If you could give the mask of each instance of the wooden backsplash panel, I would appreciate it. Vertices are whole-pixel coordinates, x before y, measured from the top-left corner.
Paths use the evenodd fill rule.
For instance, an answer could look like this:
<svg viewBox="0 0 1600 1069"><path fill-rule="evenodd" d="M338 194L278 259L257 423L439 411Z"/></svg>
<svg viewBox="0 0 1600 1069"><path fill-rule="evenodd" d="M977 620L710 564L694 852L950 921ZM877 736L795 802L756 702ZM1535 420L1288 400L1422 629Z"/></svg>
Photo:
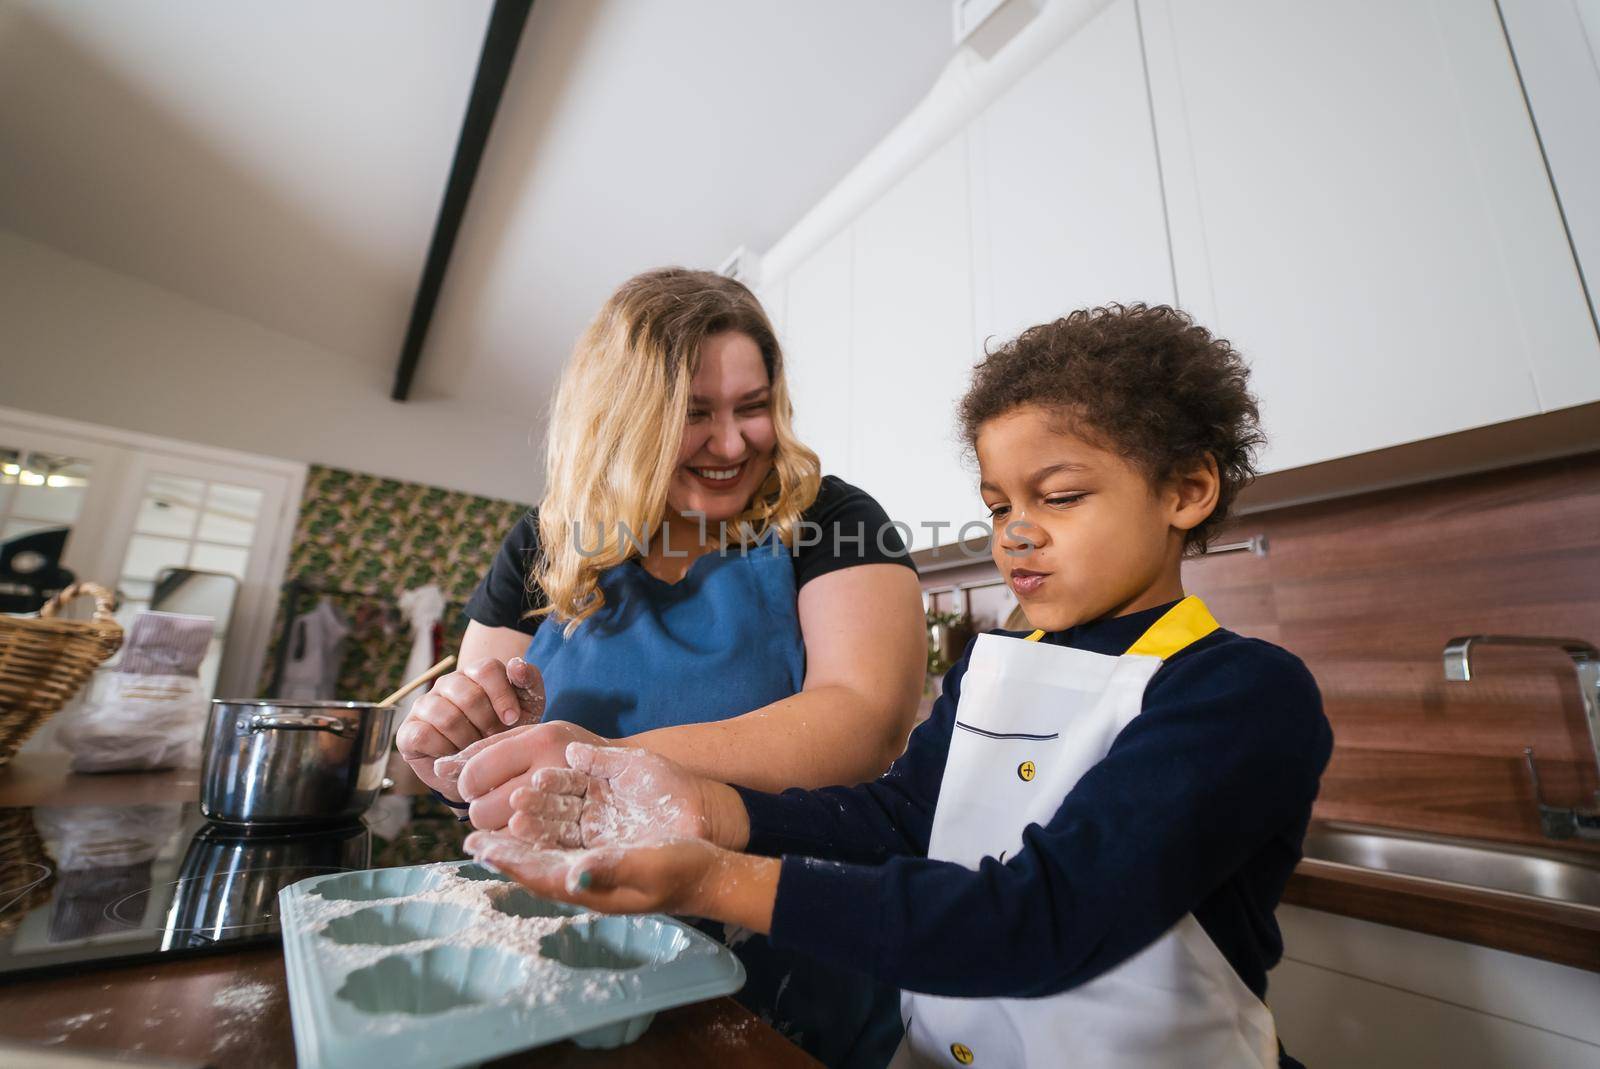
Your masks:
<svg viewBox="0 0 1600 1069"><path fill-rule="evenodd" d="M1598 783L1571 663L1558 651L1483 648L1473 654L1474 681L1454 684L1443 680L1441 648L1454 635L1488 632L1572 636L1600 642L1600 453L1257 514L1238 520L1224 539L1265 533L1270 545L1266 558L1234 553L1188 563L1185 586L1204 597L1225 626L1281 644L1303 658L1318 679L1337 744L1316 810L1323 817L1513 841L1542 842L1521 751L1530 744L1538 754L1547 797L1568 804L1587 798Z"/></svg>

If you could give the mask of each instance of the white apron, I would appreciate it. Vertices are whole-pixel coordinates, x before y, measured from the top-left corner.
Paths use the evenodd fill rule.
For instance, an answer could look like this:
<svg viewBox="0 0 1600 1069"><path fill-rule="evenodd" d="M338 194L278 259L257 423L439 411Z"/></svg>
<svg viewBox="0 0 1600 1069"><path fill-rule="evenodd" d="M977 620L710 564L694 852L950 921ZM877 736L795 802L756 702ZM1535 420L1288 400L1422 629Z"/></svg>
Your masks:
<svg viewBox="0 0 1600 1069"><path fill-rule="evenodd" d="M1218 627L1201 601L1192 595L1173 607L1120 658L1037 642L1039 631L1024 640L987 634L977 639L964 678L930 841L929 857L977 868L982 857L1008 858L1022 847L1021 833L1028 824L1047 824L1081 776L1104 757L1118 734L1140 711L1146 685L1165 659ZM1246 1067L1272 1069L1279 1061L1272 1014L1237 975L1191 913L1149 946L1109 972L1068 992L1040 998L952 998L903 993L902 1016L910 1025L890 1069L924 1066L1104 1069Z"/></svg>

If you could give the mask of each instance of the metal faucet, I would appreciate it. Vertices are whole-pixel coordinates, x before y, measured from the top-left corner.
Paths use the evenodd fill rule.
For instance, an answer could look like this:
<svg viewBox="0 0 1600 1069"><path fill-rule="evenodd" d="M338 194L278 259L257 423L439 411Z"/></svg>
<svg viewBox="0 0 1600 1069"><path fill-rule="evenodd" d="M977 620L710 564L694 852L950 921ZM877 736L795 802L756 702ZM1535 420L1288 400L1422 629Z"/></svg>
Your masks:
<svg viewBox="0 0 1600 1069"><path fill-rule="evenodd" d="M1597 769L1600 773L1600 649L1588 642L1569 638L1504 635L1474 635L1451 638L1443 650L1444 674L1447 681L1467 682L1472 679L1470 655L1474 645L1546 646L1562 649L1573 660ZM1549 805L1544 801L1532 747L1523 750L1532 783L1544 835L1552 840L1578 837L1600 839L1600 790L1595 791L1595 805L1588 807L1565 807Z"/></svg>

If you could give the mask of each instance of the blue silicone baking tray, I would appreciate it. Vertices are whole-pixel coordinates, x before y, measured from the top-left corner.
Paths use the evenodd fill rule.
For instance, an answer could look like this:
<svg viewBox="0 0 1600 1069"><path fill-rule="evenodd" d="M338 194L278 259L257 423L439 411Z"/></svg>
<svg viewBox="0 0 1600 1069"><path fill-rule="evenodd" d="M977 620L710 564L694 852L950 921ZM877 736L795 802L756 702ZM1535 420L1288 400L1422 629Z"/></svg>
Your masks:
<svg viewBox="0 0 1600 1069"><path fill-rule="evenodd" d="M724 995L742 987L745 970L730 951L698 931L666 916L610 917L538 898L475 861L317 876L279 891L280 915L297 1058L302 1069L348 1069L377 1065L390 1069L458 1067L568 1038L585 1047L618 1047L640 1037L658 1011Z"/></svg>

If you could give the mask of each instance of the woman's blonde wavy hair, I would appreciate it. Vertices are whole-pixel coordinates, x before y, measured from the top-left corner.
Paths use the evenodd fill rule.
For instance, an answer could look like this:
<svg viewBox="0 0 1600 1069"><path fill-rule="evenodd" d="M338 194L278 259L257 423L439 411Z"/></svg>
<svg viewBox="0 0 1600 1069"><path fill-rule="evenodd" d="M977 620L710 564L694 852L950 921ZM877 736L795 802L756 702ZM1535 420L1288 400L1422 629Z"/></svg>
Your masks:
<svg viewBox="0 0 1600 1069"><path fill-rule="evenodd" d="M639 555L639 546L621 534L622 527L647 541L660 528L689 410L692 379L699 366L701 343L710 336L733 330L749 336L761 351L770 382L770 412L776 439L771 473L730 527L732 535L748 546L772 531L792 547L795 526L815 498L821 481L818 457L795 437L781 350L769 320L755 296L740 282L711 272L664 267L629 278L605 304L578 343L556 390L547 436L545 495L537 513L541 551L529 577L545 603L532 613L565 621L567 635L606 603L598 582L601 573Z"/></svg>

